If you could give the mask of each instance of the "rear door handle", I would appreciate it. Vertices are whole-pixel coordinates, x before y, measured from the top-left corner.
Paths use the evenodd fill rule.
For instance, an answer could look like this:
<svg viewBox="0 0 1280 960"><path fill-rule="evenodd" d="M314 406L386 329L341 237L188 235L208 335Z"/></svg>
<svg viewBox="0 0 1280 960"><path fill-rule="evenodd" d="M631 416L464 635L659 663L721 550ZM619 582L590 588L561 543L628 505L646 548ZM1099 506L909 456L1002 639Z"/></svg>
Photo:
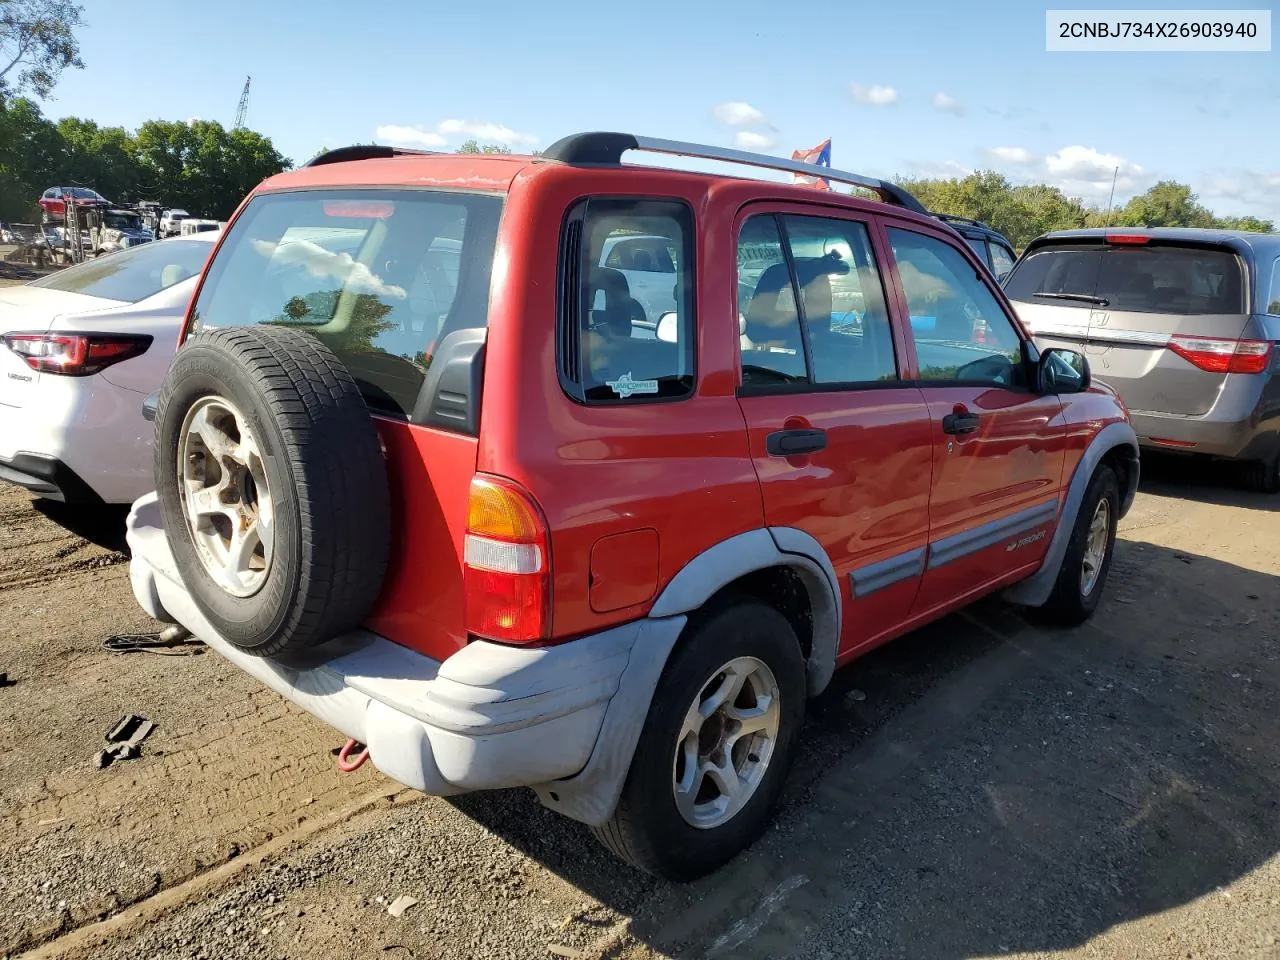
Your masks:
<svg viewBox="0 0 1280 960"><path fill-rule="evenodd" d="M827 444L827 436L825 430L815 429L787 429L771 433L767 436L766 449L769 456L788 457L805 455L824 450Z"/></svg>
<svg viewBox="0 0 1280 960"><path fill-rule="evenodd" d="M974 413L954 413L944 416L942 420L942 428L944 433L952 435L965 434L975 432L979 425L979 416Z"/></svg>

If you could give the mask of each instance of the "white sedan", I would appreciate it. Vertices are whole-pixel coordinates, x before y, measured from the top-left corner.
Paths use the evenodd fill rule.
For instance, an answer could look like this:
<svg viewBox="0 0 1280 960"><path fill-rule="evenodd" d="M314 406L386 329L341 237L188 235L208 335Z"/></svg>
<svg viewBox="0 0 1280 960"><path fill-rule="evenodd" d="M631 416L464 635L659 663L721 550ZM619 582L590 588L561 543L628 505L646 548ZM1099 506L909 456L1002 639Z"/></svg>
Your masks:
<svg viewBox="0 0 1280 960"><path fill-rule="evenodd" d="M129 503L152 489L152 425L143 418L142 400L158 389L176 350L177 337L204 265L219 233L199 233L188 237L147 244L88 261L21 286L0 289L0 480L16 483L41 496L70 503Z"/></svg>

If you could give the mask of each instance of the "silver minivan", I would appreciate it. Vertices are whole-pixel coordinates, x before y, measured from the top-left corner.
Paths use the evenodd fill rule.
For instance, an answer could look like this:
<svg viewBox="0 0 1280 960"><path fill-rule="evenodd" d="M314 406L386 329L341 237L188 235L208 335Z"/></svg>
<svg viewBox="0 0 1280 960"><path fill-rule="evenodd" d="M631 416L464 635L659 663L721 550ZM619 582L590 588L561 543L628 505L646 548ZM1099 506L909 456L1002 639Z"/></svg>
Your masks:
<svg viewBox="0 0 1280 960"><path fill-rule="evenodd" d="M1280 275L1280 235L1187 228L1065 230L1047 234L1030 243L1004 283L1004 290L1039 345L1083 350L1094 376L1117 390L1128 407L1141 444L1148 448L1250 462L1254 485L1269 492L1280 491Z"/></svg>

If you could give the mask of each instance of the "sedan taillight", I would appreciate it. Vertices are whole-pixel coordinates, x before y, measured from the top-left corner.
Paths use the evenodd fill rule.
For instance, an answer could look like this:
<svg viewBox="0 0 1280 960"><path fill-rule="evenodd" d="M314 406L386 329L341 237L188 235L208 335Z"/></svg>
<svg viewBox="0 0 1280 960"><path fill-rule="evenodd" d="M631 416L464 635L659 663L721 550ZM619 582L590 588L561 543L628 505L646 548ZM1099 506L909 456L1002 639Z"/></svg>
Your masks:
<svg viewBox="0 0 1280 960"><path fill-rule="evenodd" d="M62 334L12 333L0 337L6 347L23 359L30 368L39 372L69 376L88 376L98 373L112 365L141 355L150 347L153 338L149 335L89 333Z"/></svg>
<svg viewBox="0 0 1280 960"><path fill-rule="evenodd" d="M1253 374L1265 372L1269 366L1273 344L1269 341L1242 339L1226 339L1181 335L1173 335L1168 344L1169 349L1198 368L1212 373L1230 373Z"/></svg>

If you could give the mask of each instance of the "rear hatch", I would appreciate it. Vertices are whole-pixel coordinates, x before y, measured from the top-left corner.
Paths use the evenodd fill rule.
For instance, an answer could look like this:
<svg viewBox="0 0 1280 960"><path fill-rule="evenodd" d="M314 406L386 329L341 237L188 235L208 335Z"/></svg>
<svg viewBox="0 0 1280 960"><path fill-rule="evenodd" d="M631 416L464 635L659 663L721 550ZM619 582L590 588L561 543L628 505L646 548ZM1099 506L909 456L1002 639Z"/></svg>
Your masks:
<svg viewBox="0 0 1280 960"><path fill-rule="evenodd" d="M381 599L365 625L388 639L443 660L466 644L462 559L471 485L476 469L479 431L462 422L446 427L435 425L422 393L437 346L453 333L487 327L490 284L502 198L489 194L416 188L412 189L327 188L261 194L253 198L227 230L224 241L208 267L191 314L198 330L263 323L304 329L331 348L353 376L374 418L385 447L392 501L392 552ZM362 509L357 495L346 508Z"/></svg>
<svg viewBox="0 0 1280 960"><path fill-rule="evenodd" d="M1086 352L1095 376L1115 387L1131 410L1197 417L1210 412L1233 368L1229 362L1247 325L1245 266L1235 252L1225 246L1161 239L1142 234L1112 234L1105 236L1051 240L1033 245L1005 283L1005 293L1013 300L1019 316L1042 346L1064 346Z"/></svg>

